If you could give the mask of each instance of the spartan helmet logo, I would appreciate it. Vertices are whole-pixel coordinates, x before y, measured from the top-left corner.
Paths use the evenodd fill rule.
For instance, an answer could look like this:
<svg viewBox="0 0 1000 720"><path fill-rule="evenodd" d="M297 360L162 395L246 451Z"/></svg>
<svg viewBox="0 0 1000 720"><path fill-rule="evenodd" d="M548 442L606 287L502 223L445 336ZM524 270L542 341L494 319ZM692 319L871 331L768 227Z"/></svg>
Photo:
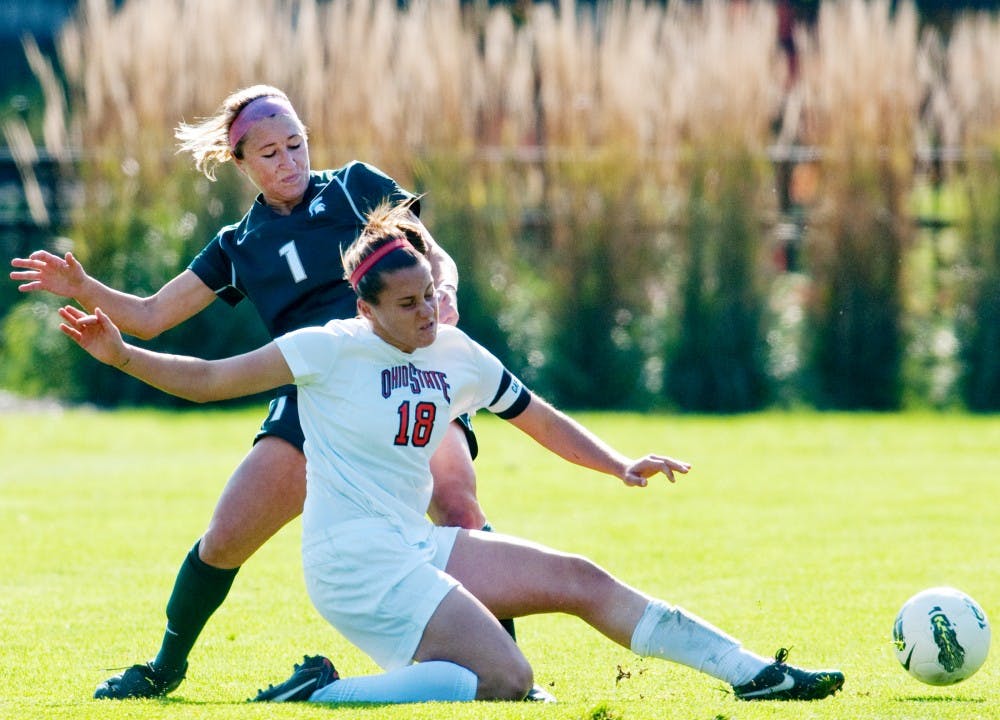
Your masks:
<svg viewBox="0 0 1000 720"><path fill-rule="evenodd" d="M948 672L953 672L962 667L965 661L965 649L959 644L955 630L948 618L940 607L934 605L929 612L929 619L933 633L933 637L939 651L938 660L941 666Z"/></svg>
<svg viewBox="0 0 1000 720"><path fill-rule="evenodd" d="M325 212L326 208L322 195L318 195L309 203L308 210L310 217L314 217L319 214Z"/></svg>

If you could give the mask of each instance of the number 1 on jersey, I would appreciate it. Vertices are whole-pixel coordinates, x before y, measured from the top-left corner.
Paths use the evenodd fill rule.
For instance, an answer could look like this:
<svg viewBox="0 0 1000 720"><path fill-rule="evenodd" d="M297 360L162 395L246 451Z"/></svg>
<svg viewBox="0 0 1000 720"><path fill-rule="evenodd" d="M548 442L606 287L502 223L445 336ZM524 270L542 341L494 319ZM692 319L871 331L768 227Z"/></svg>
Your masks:
<svg viewBox="0 0 1000 720"><path fill-rule="evenodd" d="M294 241L290 241L279 248L279 255L285 257L294 280L297 284L308 278L296 248Z"/></svg>
<svg viewBox="0 0 1000 720"><path fill-rule="evenodd" d="M430 402L420 402L416 404L413 414L413 427L411 432L410 425L411 401L403 401L397 409L399 417L399 428L393 443L398 446L411 444L415 447L425 447L430 440L436 413L436 406Z"/></svg>

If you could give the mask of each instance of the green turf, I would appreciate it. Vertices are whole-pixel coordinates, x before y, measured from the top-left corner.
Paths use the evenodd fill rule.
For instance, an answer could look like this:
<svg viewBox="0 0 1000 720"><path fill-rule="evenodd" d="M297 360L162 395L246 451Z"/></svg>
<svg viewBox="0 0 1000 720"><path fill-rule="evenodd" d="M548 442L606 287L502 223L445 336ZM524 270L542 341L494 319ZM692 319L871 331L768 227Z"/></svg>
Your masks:
<svg viewBox="0 0 1000 720"><path fill-rule="evenodd" d="M581 418L628 453L657 450L690 460L695 469L676 485L627 490L609 478L570 468L494 417L478 418L480 496L496 528L591 556L626 581L708 618L763 654L792 645L791 661L808 666L841 666L848 678L843 694L819 703L749 704L735 702L719 682L685 668L638 658L570 617L546 616L519 620L520 643L536 669L536 680L560 697L555 707L521 703L352 708L246 705L258 686L284 678L302 653L328 653L344 674L371 673L376 668L317 617L305 594L298 560L298 522L285 529L249 562L192 654L189 678L168 700L97 703L89 695L109 670L152 656L161 638L164 606L178 565L206 522L225 479L246 450L261 413L257 411L143 412L0 415L0 718L401 718L732 719L781 718L1000 718L1000 653L995 653L979 673L960 685L940 689L921 685L901 671L888 640L895 611L913 592L932 585L953 584L974 596L992 618L1000 617L999 505L1000 419L944 415L861 415L767 414L739 417L586 415Z"/></svg>

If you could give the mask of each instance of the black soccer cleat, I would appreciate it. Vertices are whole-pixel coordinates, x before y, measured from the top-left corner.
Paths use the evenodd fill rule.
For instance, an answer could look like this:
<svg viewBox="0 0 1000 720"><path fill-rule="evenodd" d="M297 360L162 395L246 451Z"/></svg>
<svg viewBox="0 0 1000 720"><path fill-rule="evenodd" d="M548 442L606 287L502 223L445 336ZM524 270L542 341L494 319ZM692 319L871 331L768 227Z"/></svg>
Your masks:
<svg viewBox="0 0 1000 720"><path fill-rule="evenodd" d="M167 672L153 667L151 663L133 665L120 674L106 680L96 688L93 697L99 699L154 698L164 696L176 689L185 678L187 663L177 671Z"/></svg>
<svg viewBox="0 0 1000 720"><path fill-rule="evenodd" d="M760 700L818 700L834 694L843 687L845 679L843 673L837 670L809 671L784 664L788 654L787 649L782 648L776 653L775 662L765 668L749 682L733 688L736 698L747 701Z"/></svg>
<svg viewBox="0 0 1000 720"><path fill-rule="evenodd" d="M339 675L330 660L322 656L304 656L303 663L294 665L294 671L290 678L277 686L271 685L265 690L260 690L252 702L307 702L314 692L326 686L339 679Z"/></svg>

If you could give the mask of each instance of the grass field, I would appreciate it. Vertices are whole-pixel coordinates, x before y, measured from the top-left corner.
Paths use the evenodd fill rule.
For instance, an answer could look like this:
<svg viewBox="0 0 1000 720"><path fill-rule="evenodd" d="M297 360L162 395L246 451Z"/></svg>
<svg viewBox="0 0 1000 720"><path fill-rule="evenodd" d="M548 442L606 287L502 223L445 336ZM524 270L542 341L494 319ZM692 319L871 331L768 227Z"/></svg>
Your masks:
<svg viewBox="0 0 1000 720"><path fill-rule="evenodd" d="M793 664L842 667L848 677L844 692L820 703L746 704L735 701L716 680L679 666L639 658L571 618L545 615L518 622L520 644L534 664L537 681L559 696L554 707L522 703L383 707L259 706L243 703L260 686L284 678L303 653L328 653L343 674L371 673L376 668L319 619L305 595L298 556L298 522L287 527L244 567L226 604L211 621L194 651L187 681L168 700L99 703L90 699L94 686L114 669L152 656L162 635L164 605L182 557L203 529L225 479L245 451L261 411L0 413L0 718L401 718L732 719L783 718L1000 718L1000 653L994 653L977 675L957 686L933 689L909 678L893 658L889 637L895 611L915 591L937 584L955 585L974 596L994 620L1000 616L1000 503L1000 418L935 415L766 414L734 417L583 415L581 419L627 452L664 451L693 462L694 470L677 484L633 490L550 457L501 421L480 416L480 496L496 528L589 555L631 583L714 621L762 654L791 645Z"/></svg>

